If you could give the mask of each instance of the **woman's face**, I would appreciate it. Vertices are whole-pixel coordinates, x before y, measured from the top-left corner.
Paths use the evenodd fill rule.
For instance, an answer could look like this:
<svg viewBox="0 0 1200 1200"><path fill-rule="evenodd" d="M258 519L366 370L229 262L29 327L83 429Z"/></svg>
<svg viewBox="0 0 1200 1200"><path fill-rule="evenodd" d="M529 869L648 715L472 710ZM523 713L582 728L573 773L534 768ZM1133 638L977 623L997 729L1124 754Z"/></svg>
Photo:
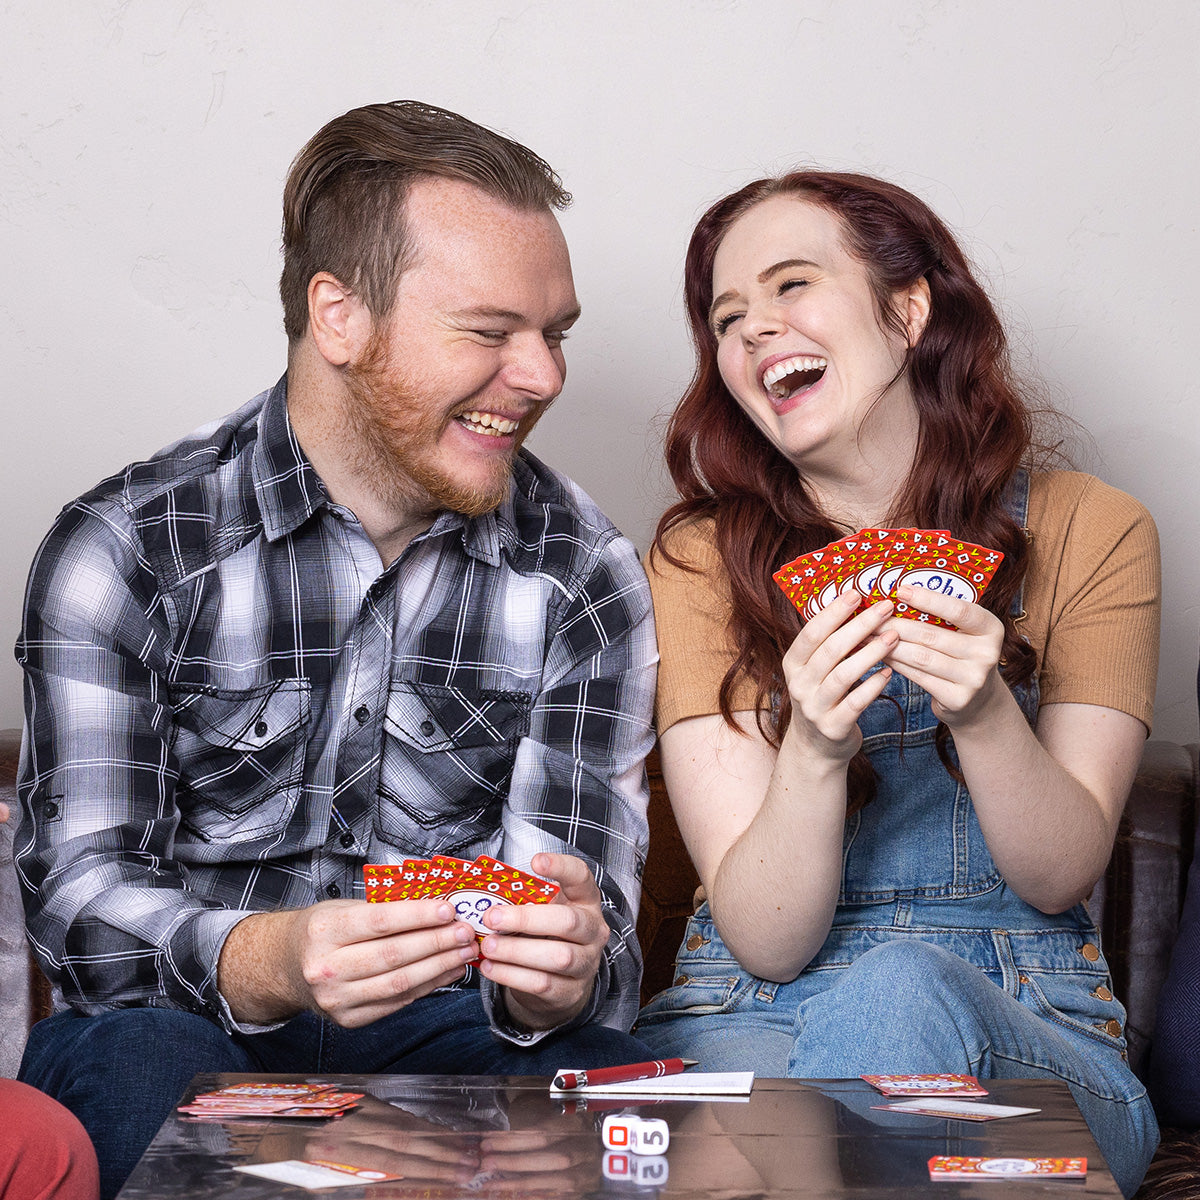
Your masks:
<svg viewBox="0 0 1200 1200"><path fill-rule="evenodd" d="M797 468L836 471L863 457L867 415L880 434L895 426L916 433L916 412L905 379L898 380L875 410L871 410L900 369L907 347L906 339L882 327L866 268L843 248L840 222L831 211L794 196L775 196L756 204L732 224L714 255L711 325L717 340L718 365L725 385L755 425ZM922 279L912 291L894 297L898 313L916 337L927 313L928 289Z"/></svg>

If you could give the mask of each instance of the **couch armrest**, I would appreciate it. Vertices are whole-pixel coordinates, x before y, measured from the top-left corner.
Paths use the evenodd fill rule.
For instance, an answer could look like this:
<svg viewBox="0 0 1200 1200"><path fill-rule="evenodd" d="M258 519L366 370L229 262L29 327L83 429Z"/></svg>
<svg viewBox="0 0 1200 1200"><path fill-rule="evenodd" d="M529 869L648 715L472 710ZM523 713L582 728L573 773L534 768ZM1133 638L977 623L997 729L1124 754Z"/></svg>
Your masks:
<svg viewBox="0 0 1200 1200"><path fill-rule="evenodd" d="M1197 758L1200 746L1150 740L1147 744L1122 818L1110 863L1088 906L1101 931L1106 956L1112 974L1114 991L1127 1008L1126 1034L1132 1068L1141 1075L1153 1033L1158 995L1166 976L1178 929L1195 836L1198 773Z"/></svg>

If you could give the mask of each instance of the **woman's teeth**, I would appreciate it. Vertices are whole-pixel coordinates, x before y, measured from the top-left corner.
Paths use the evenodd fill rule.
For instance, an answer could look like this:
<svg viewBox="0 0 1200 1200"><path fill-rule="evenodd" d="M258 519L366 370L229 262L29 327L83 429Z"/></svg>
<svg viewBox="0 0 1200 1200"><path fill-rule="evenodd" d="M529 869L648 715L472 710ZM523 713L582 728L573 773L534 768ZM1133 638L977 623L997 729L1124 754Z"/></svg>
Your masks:
<svg viewBox="0 0 1200 1200"><path fill-rule="evenodd" d="M763 373L762 386L773 399L782 400L816 383L821 377L827 367L827 361L824 357L808 356L794 356L775 363Z"/></svg>
<svg viewBox="0 0 1200 1200"><path fill-rule="evenodd" d="M458 420L473 432L497 437L507 435L515 432L520 422L488 413L473 411L459 416Z"/></svg>

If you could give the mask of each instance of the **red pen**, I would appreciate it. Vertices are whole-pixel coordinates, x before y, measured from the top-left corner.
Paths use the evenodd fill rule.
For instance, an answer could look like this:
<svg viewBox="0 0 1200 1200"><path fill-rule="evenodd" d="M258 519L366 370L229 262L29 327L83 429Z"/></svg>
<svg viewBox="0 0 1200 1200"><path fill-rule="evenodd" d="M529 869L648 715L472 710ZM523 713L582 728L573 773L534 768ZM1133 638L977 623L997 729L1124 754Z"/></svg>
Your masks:
<svg viewBox="0 0 1200 1200"><path fill-rule="evenodd" d="M613 1067L598 1068L585 1071L561 1071L554 1077L553 1086L558 1091L575 1090L589 1086L618 1084L682 1073L687 1067L697 1065L698 1060L672 1058L664 1060L659 1060Z"/></svg>

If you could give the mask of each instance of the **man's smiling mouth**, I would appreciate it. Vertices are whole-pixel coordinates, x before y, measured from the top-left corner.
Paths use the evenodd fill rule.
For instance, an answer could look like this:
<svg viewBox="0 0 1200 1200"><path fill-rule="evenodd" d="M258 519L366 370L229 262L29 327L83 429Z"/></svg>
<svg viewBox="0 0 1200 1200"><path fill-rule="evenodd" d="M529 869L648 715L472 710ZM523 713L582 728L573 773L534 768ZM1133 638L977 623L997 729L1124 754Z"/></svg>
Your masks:
<svg viewBox="0 0 1200 1200"><path fill-rule="evenodd" d="M761 382L770 399L778 402L795 396L811 387L821 379L827 367L827 360L823 357L797 355L776 362L763 372Z"/></svg>
<svg viewBox="0 0 1200 1200"><path fill-rule="evenodd" d="M454 418L472 432L489 436L498 437L509 435L515 432L519 425L519 421L503 417L495 414L478 411L471 411Z"/></svg>

